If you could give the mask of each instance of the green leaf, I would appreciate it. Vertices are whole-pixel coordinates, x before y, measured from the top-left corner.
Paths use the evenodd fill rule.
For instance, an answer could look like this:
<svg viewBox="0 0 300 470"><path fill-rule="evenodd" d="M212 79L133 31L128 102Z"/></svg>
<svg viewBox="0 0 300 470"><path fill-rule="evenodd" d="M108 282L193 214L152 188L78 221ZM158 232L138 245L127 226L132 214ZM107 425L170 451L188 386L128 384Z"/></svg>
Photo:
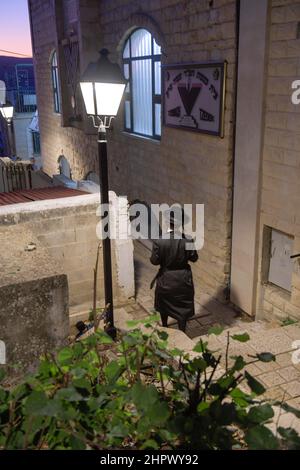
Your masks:
<svg viewBox="0 0 300 470"><path fill-rule="evenodd" d="M193 350L195 352L202 353L206 351L207 351L208 342L199 341L196 345Z"/></svg>
<svg viewBox="0 0 300 470"><path fill-rule="evenodd" d="M263 352L256 355L256 356L261 362L268 363L274 361L275 363L276 359L276 356L271 353L267 352Z"/></svg>
<svg viewBox="0 0 300 470"><path fill-rule="evenodd" d="M292 428L287 428L279 427L277 430L278 432L282 437L285 441L285 445L287 446L289 450L299 450L300 448L300 437L296 431Z"/></svg>
<svg viewBox="0 0 300 470"><path fill-rule="evenodd" d="M102 331L96 333L96 337L99 341L100 343L104 345L113 344L114 342L112 338L106 333Z"/></svg>
<svg viewBox="0 0 300 470"><path fill-rule="evenodd" d="M137 383L132 387L131 394L133 401L137 407L143 410L147 409L150 406L159 402L159 395L155 385L145 386L139 383Z"/></svg>
<svg viewBox="0 0 300 470"><path fill-rule="evenodd" d="M199 414L205 414L205 412L209 409L210 405L210 404L206 402L202 402L197 406L197 410Z"/></svg>
<svg viewBox="0 0 300 470"><path fill-rule="evenodd" d="M223 333L224 329L222 326L218 325L217 325L213 327L211 327L208 331L208 335L212 335L213 334L217 336L221 335Z"/></svg>
<svg viewBox="0 0 300 470"><path fill-rule="evenodd" d="M202 372L206 370L208 366L206 361L200 357L196 357L196 358L189 362L186 368L192 372L196 372L200 371Z"/></svg>
<svg viewBox="0 0 300 470"><path fill-rule="evenodd" d="M6 375L6 373L4 369L0 367L0 383L2 382Z"/></svg>
<svg viewBox="0 0 300 470"><path fill-rule="evenodd" d="M270 430L264 426L256 426L247 431L245 436L245 440L248 445L250 450L276 450L279 446L279 442Z"/></svg>
<svg viewBox="0 0 300 470"><path fill-rule="evenodd" d="M80 390L81 392L90 393L91 391L91 384L89 380L85 378L77 378L79 379L74 379L72 384L75 388Z"/></svg>
<svg viewBox="0 0 300 470"><path fill-rule="evenodd" d="M44 392L35 391L30 395L26 401L24 408L25 414L36 416L48 416L53 417L59 415L63 410L61 402L57 400L52 399L52 400L48 398Z"/></svg>
<svg viewBox="0 0 300 470"><path fill-rule="evenodd" d="M243 333L245 334L240 334L232 335L231 338L236 341L243 342L243 343L249 341L250 339L250 337L248 333Z"/></svg>
<svg viewBox="0 0 300 470"><path fill-rule="evenodd" d="M144 442L144 444L139 448L142 450L148 449L152 449L156 450L159 449L159 446L157 442L152 439L149 439Z"/></svg>
<svg viewBox="0 0 300 470"><path fill-rule="evenodd" d="M39 414L40 410L44 409L47 404L48 399L45 393L40 391L35 391L30 394L25 403L24 409L25 413L25 414L32 415Z"/></svg>
<svg viewBox="0 0 300 470"><path fill-rule="evenodd" d="M233 358L235 361L234 365L232 366L232 370L235 371L241 371L246 365L246 364L242 356L232 356L232 360Z"/></svg>
<svg viewBox="0 0 300 470"><path fill-rule="evenodd" d="M179 348L175 348L169 351L171 355L175 357L181 356L185 353L183 351L178 349Z"/></svg>
<svg viewBox="0 0 300 470"><path fill-rule="evenodd" d="M252 407L249 412L248 414L248 418L251 422L259 424L263 423L269 420L274 417L274 412L271 406L267 404L263 404L265 405L260 405L256 407Z"/></svg>
<svg viewBox="0 0 300 470"><path fill-rule="evenodd" d="M84 442L84 441L77 437L73 436L71 436L70 439L70 445L72 450L86 450L86 446Z"/></svg>
<svg viewBox="0 0 300 470"><path fill-rule="evenodd" d="M126 323L129 328L133 328L140 324L140 321L138 320L130 320L126 322Z"/></svg>
<svg viewBox="0 0 300 470"><path fill-rule="evenodd" d="M65 348L58 352L57 359L60 365L66 365L68 364L72 361L73 357L74 354L72 349L70 348Z"/></svg>
<svg viewBox="0 0 300 470"><path fill-rule="evenodd" d="M113 426L109 434L110 437L113 438L123 438L127 436L128 434L128 429L121 423L116 424L118 425Z"/></svg>
<svg viewBox="0 0 300 470"><path fill-rule="evenodd" d="M72 387L68 388L58 390L58 391L55 396L56 398L65 400L70 402L83 400L82 399L82 395L81 395L77 392L75 388Z"/></svg>
<svg viewBox="0 0 300 470"><path fill-rule="evenodd" d="M235 403L242 408L248 407L249 405L250 400L251 400L249 396L241 390L237 388L234 388L230 393L230 395Z"/></svg>
<svg viewBox="0 0 300 470"><path fill-rule="evenodd" d="M157 331L157 334L161 340L165 341L167 340L169 336L167 332L163 331Z"/></svg>
<svg viewBox="0 0 300 470"><path fill-rule="evenodd" d="M250 388L256 395L262 395L266 390L263 385L259 382L252 376L246 371L245 372L245 377Z"/></svg>
<svg viewBox="0 0 300 470"><path fill-rule="evenodd" d="M106 377L110 382L115 381L119 378L120 374L122 371L122 369L117 361L111 361L105 368L104 372Z"/></svg>
<svg viewBox="0 0 300 470"><path fill-rule="evenodd" d="M151 425L155 425L156 426L164 424L168 419L170 415L170 411L166 402L160 401L160 402L153 404L147 409L147 416L149 420Z"/></svg>
<svg viewBox="0 0 300 470"><path fill-rule="evenodd" d="M285 409L285 411L293 414L298 418L300 419L300 410L293 407L286 403L279 403L279 404L284 411Z"/></svg>

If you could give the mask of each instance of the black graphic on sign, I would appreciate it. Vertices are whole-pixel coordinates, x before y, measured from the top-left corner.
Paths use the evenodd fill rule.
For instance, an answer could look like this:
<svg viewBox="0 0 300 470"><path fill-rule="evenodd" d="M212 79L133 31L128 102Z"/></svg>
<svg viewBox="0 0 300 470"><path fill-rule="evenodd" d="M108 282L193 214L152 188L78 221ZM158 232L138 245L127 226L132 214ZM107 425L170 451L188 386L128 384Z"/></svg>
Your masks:
<svg viewBox="0 0 300 470"><path fill-rule="evenodd" d="M215 81L218 81L220 77L220 73L219 69L216 68L213 73L213 77Z"/></svg>
<svg viewBox="0 0 300 470"><path fill-rule="evenodd" d="M214 122L215 120L215 116L210 113L200 108L200 120L208 122Z"/></svg>
<svg viewBox="0 0 300 470"><path fill-rule="evenodd" d="M218 93L215 87L213 87L215 86L211 84L210 88L209 89L211 92L214 99L217 100L218 98Z"/></svg>
<svg viewBox="0 0 300 470"><path fill-rule="evenodd" d="M190 89L187 89L186 84L179 84L178 86L178 90L187 115L190 116L197 99L201 91L201 85L191 87Z"/></svg>
<svg viewBox="0 0 300 470"><path fill-rule="evenodd" d="M171 117L180 117L181 113L181 107L179 106L177 107L172 109L168 111L168 115Z"/></svg>
<svg viewBox="0 0 300 470"><path fill-rule="evenodd" d="M203 73L199 72L198 71L196 77L205 85L207 86L209 82L209 80Z"/></svg>

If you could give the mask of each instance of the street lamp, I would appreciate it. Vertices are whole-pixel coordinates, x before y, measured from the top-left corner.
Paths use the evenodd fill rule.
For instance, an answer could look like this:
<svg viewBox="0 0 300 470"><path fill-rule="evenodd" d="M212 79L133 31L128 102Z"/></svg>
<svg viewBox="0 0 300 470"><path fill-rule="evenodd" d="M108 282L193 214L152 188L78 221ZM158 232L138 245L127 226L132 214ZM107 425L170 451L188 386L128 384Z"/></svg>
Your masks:
<svg viewBox="0 0 300 470"><path fill-rule="evenodd" d="M13 137L12 121L14 112L14 108L12 104L9 102L5 103L7 104L1 105L0 110L2 116L6 122L8 127L7 132L8 138L9 150L12 157L15 153L14 136Z"/></svg>
<svg viewBox="0 0 300 470"><path fill-rule="evenodd" d="M101 203L108 206L109 202L108 168L107 153L107 136L106 131L110 126L112 120L117 114L127 82L124 77L118 64L112 63L108 58L109 51L103 48L100 52L100 57L98 61L89 64L81 79L80 84L87 115L92 118L94 127L98 129L98 150L100 181L100 189ZM112 275L111 248L110 236L105 236L103 242L104 289L105 291L105 304L107 309L106 314L107 324L106 328L111 337L116 338L116 329L114 325L113 300Z"/></svg>
<svg viewBox="0 0 300 470"><path fill-rule="evenodd" d="M8 125L10 125L12 121L14 110L14 108L10 102L7 102L7 103L1 106L0 109L2 116L6 121Z"/></svg>

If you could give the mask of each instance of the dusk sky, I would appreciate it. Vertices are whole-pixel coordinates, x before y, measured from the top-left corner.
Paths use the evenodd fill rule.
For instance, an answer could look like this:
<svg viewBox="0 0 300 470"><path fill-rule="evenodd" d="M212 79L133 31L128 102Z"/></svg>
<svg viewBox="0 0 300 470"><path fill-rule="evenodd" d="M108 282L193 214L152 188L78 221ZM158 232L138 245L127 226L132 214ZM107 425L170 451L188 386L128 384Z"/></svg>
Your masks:
<svg viewBox="0 0 300 470"><path fill-rule="evenodd" d="M7 50L15 53L19 53L28 56L32 56L29 18L28 11L27 0L0 0L0 55L18 55L9 53L4 53L3 50Z"/></svg>

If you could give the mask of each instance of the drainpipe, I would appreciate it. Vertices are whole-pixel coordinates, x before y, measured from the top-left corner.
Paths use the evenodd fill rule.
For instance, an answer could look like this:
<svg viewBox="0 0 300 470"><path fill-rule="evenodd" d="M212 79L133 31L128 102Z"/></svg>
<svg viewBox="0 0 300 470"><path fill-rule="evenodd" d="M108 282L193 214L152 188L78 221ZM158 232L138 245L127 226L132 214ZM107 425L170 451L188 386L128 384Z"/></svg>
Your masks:
<svg viewBox="0 0 300 470"><path fill-rule="evenodd" d="M239 65L239 57L240 19L240 0L236 0L236 56L235 79L235 89L234 98L235 102L234 109L234 114L233 137L233 147L232 170L232 189L231 212L231 224L230 245L231 243L230 252L230 260L229 275L228 284L226 289L225 300L230 301L231 282L232 262L232 251L233 229L234 191L235 173L235 167L236 145L236 128L237 106L237 101Z"/></svg>

